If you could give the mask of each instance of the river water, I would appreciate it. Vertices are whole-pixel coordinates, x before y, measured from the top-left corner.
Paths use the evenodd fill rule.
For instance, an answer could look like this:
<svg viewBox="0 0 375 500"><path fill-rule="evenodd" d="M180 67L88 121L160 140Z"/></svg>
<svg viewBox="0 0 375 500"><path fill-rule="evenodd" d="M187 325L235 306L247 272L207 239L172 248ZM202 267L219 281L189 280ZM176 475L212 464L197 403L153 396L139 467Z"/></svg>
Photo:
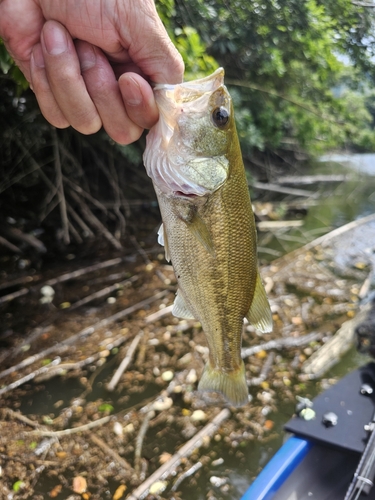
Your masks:
<svg viewBox="0 0 375 500"><path fill-rule="evenodd" d="M298 227L288 225L272 231L260 231L258 236L260 261L264 264L307 243L327 232L375 211L375 154L354 155L332 154L324 157L307 169L294 172L297 177L319 175L346 175L345 181L335 182L318 182L301 186L293 184L293 188L305 189L305 195L297 197L291 194L268 193L253 190L253 198L267 202L273 206L273 210L282 214L287 214L287 219L302 221ZM249 486L252 481L281 445L285 437L283 426L293 415L295 403L291 400L286 400L280 395L277 399L277 410L267 416L274 426L268 439L256 439L241 449L241 461L226 442L211 442L210 449L219 460L209 474L197 474L193 481L188 478L181 484L180 490L184 500L238 500ZM343 376L350 370L367 361L353 349L323 377L330 378ZM306 383L306 397L314 397L322 388L321 380ZM231 487L225 494L210 481L214 477L227 480ZM39 399L35 396L34 404L44 405L44 392ZM45 486L46 496L52 487L47 481ZM69 390L74 392L74 382ZM51 394L56 382L52 382ZM161 441L160 448L164 448Z"/></svg>
<svg viewBox="0 0 375 500"><path fill-rule="evenodd" d="M273 233L259 233L259 258L269 262L275 256L284 254L297 248L323 234L331 230L375 212L375 154L344 154L332 153L321 158L319 162L311 165L310 171L296 172L296 176L309 175L348 175L347 181L334 183L316 183L308 186L304 185L303 189L310 190L312 194L320 193L318 197L314 198L303 197L299 199L298 205L305 208L307 215L303 217L303 226L291 229L285 228ZM278 406L278 410L272 417L276 424L277 436L266 444L259 444L248 450L248 461L245 469L233 471L233 481L238 482L238 493L243 493L244 486L249 484L261 467L266 464L280 446L285 438L283 426L291 417L294 411L294 404L280 400ZM337 365L323 376L327 378L341 377L353 369L365 363L369 360L361 355L353 347L341 360ZM308 397L314 397L321 389L321 380L308 383L306 390ZM289 195L278 201L280 205L296 202ZM233 496L232 500L239 498L240 496Z"/></svg>

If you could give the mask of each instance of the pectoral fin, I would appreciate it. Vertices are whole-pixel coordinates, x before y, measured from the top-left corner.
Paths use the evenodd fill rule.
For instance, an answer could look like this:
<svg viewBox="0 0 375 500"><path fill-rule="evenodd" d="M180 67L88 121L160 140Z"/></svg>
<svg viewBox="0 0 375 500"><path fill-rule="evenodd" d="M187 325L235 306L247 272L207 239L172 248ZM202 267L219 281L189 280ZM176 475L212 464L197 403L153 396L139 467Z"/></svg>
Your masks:
<svg viewBox="0 0 375 500"><path fill-rule="evenodd" d="M172 314L177 317L183 319L195 319L195 316L192 314L181 294L178 290L176 296L176 297L173 305Z"/></svg>
<svg viewBox="0 0 375 500"><path fill-rule="evenodd" d="M263 333L267 333L272 331L273 325L272 315L267 297L262 283L261 278L258 271L257 275L256 282L252 304L246 317L248 320L255 328Z"/></svg>
<svg viewBox="0 0 375 500"><path fill-rule="evenodd" d="M189 230L194 236L204 247L214 258L215 252L214 245L212 240L211 235L205 223L201 217L196 213L195 213L193 217L190 221L185 221L186 224Z"/></svg>
<svg viewBox="0 0 375 500"><path fill-rule="evenodd" d="M167 236L165 231L164 224L162 223L158 231L158 243L163 246L164 246L165 252L165 258L168 262L170 261L170 257L168 243Z"/></svg>

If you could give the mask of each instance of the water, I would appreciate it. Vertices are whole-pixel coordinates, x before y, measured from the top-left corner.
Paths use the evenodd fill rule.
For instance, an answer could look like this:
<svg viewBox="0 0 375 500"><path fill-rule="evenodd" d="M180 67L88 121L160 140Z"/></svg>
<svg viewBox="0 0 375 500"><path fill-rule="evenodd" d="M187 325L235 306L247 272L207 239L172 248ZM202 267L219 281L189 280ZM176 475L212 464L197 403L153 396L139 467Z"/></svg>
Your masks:
<svg viewBox="0 0 375 500"><path fill-rule="evenodd" d="M275 210L291 212L288 218L295 219L303 216L303 225L297 228L283 228L270 234L259 232L258 236L259 246L259 256L262 261L268 262L309 242L327 232L352 221L373 213L375 209L375 154L353 155L330 154L323 157L306 171L301 172L296 175L335 175L339 174L348 175L348 180L341 182L316 183L302 188L311 192L312 198L297 198L290 196L279 197L275 203ZM312 197L318 193L318 198ZM307 216L303 215L307 211Z"/></svg>
<svg viewBox="0 0 375 500"><path fill-rule="evenodd" d="M375 204L375 154L371 155L332 155L324 157L307 171L301 171L296 175L333 174L348 174L350 178L344 182L334 183L316 183L302 188L320 196L302 197L298 198L288 195L267 195L276 210L289 212L288 218L293 219L299 218L304 224L300 227L290 228L286 227L272 232L259 232L259 254L261 261L265 263L298 247L333 229L374 212ZM238 447L232 447L228 442L213 439L208 448L201 451L210 457L211 461L207 471L198 473L182 482L180 489L183 499L204 500L208 498L219 500L238 500L256 476L281 445L284 439L283 425L290 419L294 411L294 401L279 396L274 410L267 416L274 425L271 433L266 438L243 442L239 439ZM78 388L75 379L57 380L46 383L44 392L35 393L31 399L24 398L20 411L44 414L51 412L58 399L70 400L73 396L77 396L82 389ZM150 439L147 451L150 457L154 452L154 447L173 452L173 448L167 446L179 439L178 428L171 428L167 436L158 434L159 427L147 434ZM353 349L324 377L342 377L349 371L365 362L364 358ZM320 381L305 383L303 395L314 397L321 388ZM226 490L219 489L211 481L213 477L225 480L230 487ZM89 396L89 400L101 397L105 400L106 392L97 391ZM110 366L100 374L100 383L112 371ZM51 490L51 483L45 477L45 483L41 485L46 493ZM250 391L255 399L262 389L253 386ZM159 389L150 385L148 396L156 394ZM341 254L345 256L345 248ZM232 418L236 418L235 411Z"/></svg>

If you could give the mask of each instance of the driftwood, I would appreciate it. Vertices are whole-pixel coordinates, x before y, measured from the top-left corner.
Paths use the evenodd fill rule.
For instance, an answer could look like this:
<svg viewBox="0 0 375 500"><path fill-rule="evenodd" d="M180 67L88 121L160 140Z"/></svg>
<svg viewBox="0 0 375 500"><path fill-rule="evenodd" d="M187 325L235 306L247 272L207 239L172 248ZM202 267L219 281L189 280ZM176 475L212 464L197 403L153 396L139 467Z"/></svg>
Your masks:
<svg viewBox="0 0 375 500"><path fill-rule="evenodd" d="M56 438L74 434L77 433L84 432L103 425L109 422L109 421L115 417L109 415L83 425L75 427L57 431L42 430L38 430L30 431L24 434L46 437L56 437Z"/></svg>
<svg viewBox="0 0 375 500"><path fill-rule="evenodd" d="M202 462L198 462L195 464L182 474L179 477L176 481L171 489L171 491L177 491L178 488L182 481L188 477L189 477L194 474L203 466Z"/></svg>
<svg viewBox="0 0 375 500"><path fill-rule="evenodd" d="M79 277L89 273L104 269L105 268L115 266L123 262L123 258L115 258L102 262L64 274L46 281L44 284L45 285L53 286L59 283L62 283Z"/></svg>
<svg viewBox="0 0 375 500"><path fill-rule="evenodd" d="M151 419L155 417L155 411L149 410L145 415L135 442L134 465L135 470L138 476L141 468L141 459L143 442L147 432Z"/></svg>
<svg viewBox="0 0 375 500"><path fill-rule="evenodd" d="M356 327L366 319L368 313L371 308L371 304L367 304L354 318L343 323L341 327L334 336L330 339L311 356L302 366L302 372L306 378L313 379L321 376L339 361L340 358L352 347L354 339Z"/></svg>
<svg viewBox="0 0 375 500"><path fill-rule="evenodd" d="M1 304L12 301L13 300L17 298L25 295L29 293L29 289L25 288L23 288L15 292L0 297L0 304Z"/></svg>
<svg viewBox="0 0 375 500"><path fill-rule="evenodd" d="M315 193L307 190L283 187L277 184L257 182L254 182L250 185L254 188L264 190L281 193L300 197L317 198L319 195L319 193Z"/></svg>
<svg viewBox="0 0 375 500"><path fill-rule="evenodd" d="M321 339L323 335L322 333L312 332L312 333L299 337L289 337L273 340L253 347L245 348L241 348L241 357L244 358L251 356L262 351L277 350L286 348L299 347L306 345L314 341Z"/></svg>
<svg viewBox="0 0 375 500"><path fill-rule="evenodd" d="M18 364L7 369L0 373L0 379L20 369L30 365L39 360L56 351L64 351L78 340L90 335L101 328L107 327L108 325L125 318L127 316L163 297L169 292L167 291L162 291L132 306L99 321L93 325L85 328L76 334L34 355L27 358ZM0 390L1 395L4 390L4 389Z"/></svg>
<svg viewBox="0 0 375 500"><path fill-rule="evenodd" d="M127 497L127 500L138 500L146 497L151 486L157 481L168 477L180 464L182 459L188 457L198 448L203 444L205 437L209 437L213 435L221 425L230 415L230 410L226 408L213 418L213 420L204 427L184 445L164 464L158 469Z"/></svg>
<svg viewBox="0 0 375 500"><path fill-rule="evenodd" d="M3 237L1 235L0 238L0 245L1 245L7 248L11 251L15 253L22 253L22 251L16 246Z"/></svg>
<svg viewBox="0 0 375 500"><path fill-rule="evenodd" d="M343 182L348 180L352 177L349 175L327 175L321 174L323 175L316 175L294 176L284 176L276 179L277 184L285 185L283 184L291 185L295 184L300 185L307 185L316 183L329 182Z"/></svg>
<svg viewBox="0 0 375 500"><path fill-rule="evenodd" d="M139 275L135 275L123 281L104 288L94 293L89 295L78 301L74 303L70 306L70 310L73 310L89 303L100 298L106 297L113 292L119 290L124 287L132 283L133 283L139 279Z"/></svg>
<svg viewBox="0 0 375 500"><path fill-rule="evenodd" d="M90 436L90 440L104 451L106 455L111 457L121 466L126 470L132 470L132 468L130 464L122 457L117 453L101 439L95 434L91 434Z"/></svg>
<svg viewBox="0 0 375 500"><path fill-rule="evenodd" d="M267 379L270 370L274 361L275 356L275 352L271 352L267 357L260 373L259 377L253 377L252 379L248 380L248 385L253 386L259 385Z"/></svg>
<svg viewBox="0 0 375 500"><path fill-rule="evenodd" d="M141 331L133 340L130 345L125 357L114 374L111 380L107 386L107 390L113 391L118 383L122 375L132 361L133 357L139 343L143 336L143 331Z"/></svg>
<svg viewBox="0 0 375 500"><path fill-rule="evenodd" d="M283 220L279 221L261 221L257 223L257 228L262 231L264 231L282 229L293 227L300 227L304 225L304 221L302 220Z"/></svg>

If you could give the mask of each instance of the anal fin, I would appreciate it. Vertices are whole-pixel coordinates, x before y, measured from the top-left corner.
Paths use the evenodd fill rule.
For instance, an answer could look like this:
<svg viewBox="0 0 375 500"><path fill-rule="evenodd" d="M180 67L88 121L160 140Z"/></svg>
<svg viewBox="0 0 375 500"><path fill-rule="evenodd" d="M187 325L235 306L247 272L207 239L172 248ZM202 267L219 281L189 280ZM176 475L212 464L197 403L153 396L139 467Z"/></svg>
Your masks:
<svg viewBox="0 0 375 500"><path fill-rule="evenodd" d="M183 319L195 319L195 316L192 314L181 294L178 290L176 296L173 306L172 313L175 317L177 317Z"/></svg>
<svg viewBox="0 0 375 500"><path fill-rule="evenodd" d="M261 279L259 271L257 273L256 284L254 292L253 300L250 308L246 316L249 322L258 330L263 333L267 333L272 331L273 325L272 315L267 297Z"/></svg>

